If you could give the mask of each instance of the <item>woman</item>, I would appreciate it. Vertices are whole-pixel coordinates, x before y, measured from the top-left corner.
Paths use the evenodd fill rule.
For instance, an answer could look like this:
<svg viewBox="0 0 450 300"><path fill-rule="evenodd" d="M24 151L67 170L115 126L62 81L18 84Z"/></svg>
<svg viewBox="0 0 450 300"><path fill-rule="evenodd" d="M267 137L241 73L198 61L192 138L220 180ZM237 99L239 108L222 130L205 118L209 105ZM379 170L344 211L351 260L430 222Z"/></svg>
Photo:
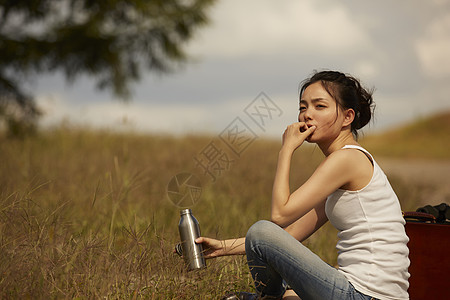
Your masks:
<svg viewBox="0 0 450 300"><path fill-rule="evenodd" d="M301 299L408 299L408 238L405 233L404 222L398 200L385 175L371 155L356 142L358 131L370 121L372 114L372 94L362 87L357 79L339 72L326 71L316 73L304 82L300 90L300 110L297 123L288 126L284 133L272 192L271 221L259 221L250 228L245 238L222 241L201 237L195 242L204 244L207 258L246 253L249 267L254 280L258 299L281 299L285 291L286 282ZM325 156L324 160L305 183L290 194L289 178L291 159L294 151L306 141L317 144ZM338 231L338 269L328 265L301 243L329 220Z"/></svg>

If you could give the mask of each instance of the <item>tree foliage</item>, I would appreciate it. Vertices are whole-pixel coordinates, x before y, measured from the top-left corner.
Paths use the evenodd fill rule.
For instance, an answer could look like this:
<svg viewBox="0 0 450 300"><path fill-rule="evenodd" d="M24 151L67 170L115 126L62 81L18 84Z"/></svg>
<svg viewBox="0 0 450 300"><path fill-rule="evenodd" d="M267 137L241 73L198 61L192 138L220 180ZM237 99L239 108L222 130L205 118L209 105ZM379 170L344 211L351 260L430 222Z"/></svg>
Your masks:
<svg viewBox="0 0 450 300"><path fill-rule="evenodd" d="M190 39L197 28L207 23L206 11L215 0L0 0L0 117L10 123L21 121L32 123L39 113L32 96L23 87L23 80L44 72L62 71L66 79L71 82L81 75L87 75L95 78L98 88L110 90L117 96L126 100L129 96L129 84L139 79L143 69L159 72L171 70L176 64L187 60L182 46Z"/></svg>

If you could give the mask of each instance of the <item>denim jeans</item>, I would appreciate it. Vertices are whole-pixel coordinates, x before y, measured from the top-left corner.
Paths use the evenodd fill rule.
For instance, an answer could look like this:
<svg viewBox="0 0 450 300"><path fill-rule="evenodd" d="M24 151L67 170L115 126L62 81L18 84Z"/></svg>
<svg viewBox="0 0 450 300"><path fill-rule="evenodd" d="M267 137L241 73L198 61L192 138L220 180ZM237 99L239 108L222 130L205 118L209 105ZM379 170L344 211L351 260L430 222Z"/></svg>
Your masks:
<svg viewBox="0 0 450 300"><path fill-rule="evenodd" d="M257 293L261 296L280 297L286 291L283 282L288 283L302 300L312 299L317 300L331 299L336 300L344 299L363 300L373 298L356 291L343 274L323 261L315 254L279 226L269 221L258 221L247 232L245 245L248 263L255 285Z"/></svg>

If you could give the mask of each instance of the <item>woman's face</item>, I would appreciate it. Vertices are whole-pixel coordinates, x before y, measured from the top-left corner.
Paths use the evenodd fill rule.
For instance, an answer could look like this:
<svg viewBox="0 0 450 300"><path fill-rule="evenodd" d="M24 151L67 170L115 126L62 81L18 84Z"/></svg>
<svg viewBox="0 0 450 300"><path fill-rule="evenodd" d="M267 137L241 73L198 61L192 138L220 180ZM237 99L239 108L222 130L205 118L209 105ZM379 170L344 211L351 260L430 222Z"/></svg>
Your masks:
<svg viewBox="0 0 450 300"><path fill-rule="evenodd" d="M322 85L321 82L315 82L307 87L304 91L300 103L298 121L307 123L307 127L316 126L314 133L307 138L307 142L315 143L336 138L339 134L342 128L343 114L341 108L337 106L337 102L327 91Z"/></svg>

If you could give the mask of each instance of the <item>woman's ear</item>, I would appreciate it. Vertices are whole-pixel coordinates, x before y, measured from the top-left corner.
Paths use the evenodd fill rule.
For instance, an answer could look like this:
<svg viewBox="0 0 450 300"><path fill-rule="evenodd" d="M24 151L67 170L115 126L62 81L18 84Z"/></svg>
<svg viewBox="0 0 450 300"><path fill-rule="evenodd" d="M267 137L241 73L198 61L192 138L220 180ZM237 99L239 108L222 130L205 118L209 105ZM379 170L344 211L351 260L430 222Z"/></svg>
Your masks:
<svg viewBox="0 0 450 300"><path fill-rule="evenodd" d="M355 117L355 112L354 110L350 108L351 109L346 109L344 112L344 120L343 125L344 127L349 125L354 121Z"/></svg>

